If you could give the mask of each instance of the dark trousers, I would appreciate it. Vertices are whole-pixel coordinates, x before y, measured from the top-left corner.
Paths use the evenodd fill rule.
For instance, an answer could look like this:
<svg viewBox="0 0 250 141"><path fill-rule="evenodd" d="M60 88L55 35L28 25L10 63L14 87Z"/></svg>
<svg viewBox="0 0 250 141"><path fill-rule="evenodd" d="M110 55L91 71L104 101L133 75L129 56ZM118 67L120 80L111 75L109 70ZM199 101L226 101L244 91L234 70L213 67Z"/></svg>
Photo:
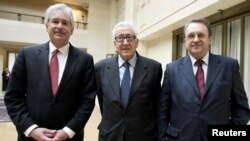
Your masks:
<svg viewBox="0 0 250 141"><path fill-rule="evenodd" d="M5 91L7 87L8 84L8 80L4 79L3 78L2 85L2 90Z"/></svg>

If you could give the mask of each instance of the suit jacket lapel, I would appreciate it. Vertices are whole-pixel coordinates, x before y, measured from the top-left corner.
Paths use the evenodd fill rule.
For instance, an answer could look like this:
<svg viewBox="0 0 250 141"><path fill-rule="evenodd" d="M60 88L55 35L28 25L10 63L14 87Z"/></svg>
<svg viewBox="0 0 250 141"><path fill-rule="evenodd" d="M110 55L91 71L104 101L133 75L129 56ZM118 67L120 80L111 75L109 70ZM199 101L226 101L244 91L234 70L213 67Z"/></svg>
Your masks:
<svg viewBox="0 0 250 141"><path fill-rule="evenodd" d="M133 76L131 85L131 89L129 99L131 99L136 93L136 91L139 87L144 78L147 74L147 69L148 67L146 63L144 63L143 58L137 54L137 58L136 65L135 67Z"/></svg>
<svg viewBox="0 0 250 141"><path fill-rule="evenodd" d="M118 56L112 58L111 59L108 63L107 66L106 70L107 68L107 77L111 87L114 92L114 93L119 101L120 101L120 80L119 73L118 60Z"/></svg>
<svg viewBox="0 0 250 141"><path fill-rule="evenodd" d="M60 94L63 89L65 85L68 85L66 84L71 81L68 80L71 78L71 74L72 75L75 68L78 63L78 58L77 60L78 54L75 50L72 45L70 45L69 50L69 52L67 60L64 71L62 76L61 81L59 85L58 90L56 97L59 95L60 95Z"/></svg>
<svg viewBox="0 0 250 141"><path fill-rule="evenodd" d="M39 49L38 49L39 51L37 55L38 60L36 61L38 61L38 65L40 72L41 75L43 79L47 89L48 93L51 96L49 97L53 97L51 86L50 78L49 67L49 60L48 62L49 54L49 42L48 42L45 44L41 45Z"/></svg>
<svg viewBox="0 0 250 141"><path fill-rule="evenodd" d="M217 56L210 53L209 58L208 66L207 75L206 86L205 91L205 95L209 89L210 88L218 73L221 68L221 61Z"/></svg>
<svg viewBox="0 0 250 141"><path fill-rule="evenodd" d="M199 95L197 83L195 79L194 73L193 70L191 61L189 56L186 56L183 60L181 64L180 65L180 70L183 74L183 75L195 91L198 97L198 95Z"/></svg>

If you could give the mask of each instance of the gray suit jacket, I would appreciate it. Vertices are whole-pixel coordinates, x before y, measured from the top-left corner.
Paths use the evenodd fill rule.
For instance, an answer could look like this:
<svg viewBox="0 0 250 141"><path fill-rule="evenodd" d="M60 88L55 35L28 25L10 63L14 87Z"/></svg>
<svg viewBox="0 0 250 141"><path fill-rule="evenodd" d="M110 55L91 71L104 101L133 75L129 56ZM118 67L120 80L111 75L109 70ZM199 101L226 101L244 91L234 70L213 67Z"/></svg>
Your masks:
<svg viewBox="0 0 250 141"><path fill-rule="evenodd" d="M161 83L162 71L161 64L151 59L146 58L138 55L136 65L133 76L131 86L131 90L130 94L127 108L125 109L122 108L120 98L120 83L118 63L118 57L114 57L103 60L95 64L96 76L98 92L97 92L101 110L102 118L101 122L99 126L99 141L123 141L123 135L125 135L126 141L156 141L157 105L159 98L159 94L161 87Z"/></svg>
<svg viewBox="0 0 250 141"><path fill-rule="evenodd" d="M83 141L83 129L91 114L95 104L96 88L94 78L94 65L92 56L70 45L68 57L61 81L56 96L53 97L50 80L48 59L49 53L49 43L22 48L17 57L13 68L9 85L5 97L5 101L7 108L9 114L18 131L18 140L21 141L33 140L25 137L23 133L29 127L36 123L39 127L43 127L51 129L61 129L66 126L73 130L76 134L72 140L73 141Z"/></svg>
<svg viewBox="0 0 250 141"><path fill-rule="evenodd" d="M240 77L239 66L237 60L227 57L210 54L207 73L207 77L204 97L202 101L199 99L198 88L193 71L191 61L189 56L182 58L167 65L164 76L164 80L161 93L162 97L160 105L161 109L161 113L160 118L161 122L160 126L161 132L159 141L165 141L166 136L171 141L200 141L203 137L203 141L207 141L207 125L220 124L246 124L250 118L250 112L247 97Z"/></svg>

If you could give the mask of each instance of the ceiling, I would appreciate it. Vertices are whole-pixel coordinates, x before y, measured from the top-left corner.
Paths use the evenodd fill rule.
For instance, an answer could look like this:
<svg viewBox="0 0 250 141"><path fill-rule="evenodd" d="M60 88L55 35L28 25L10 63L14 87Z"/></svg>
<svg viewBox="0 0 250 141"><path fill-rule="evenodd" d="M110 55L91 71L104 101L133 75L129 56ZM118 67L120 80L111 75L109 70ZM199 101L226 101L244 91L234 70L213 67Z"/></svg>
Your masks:
<svg viewBox="0 0 250 141"><path fill-rule="evenodd" d="M84 8L86 10L88 10L89 6L89 0L52 0L50 1L60 2L68 4L80 6Z"/></svg>

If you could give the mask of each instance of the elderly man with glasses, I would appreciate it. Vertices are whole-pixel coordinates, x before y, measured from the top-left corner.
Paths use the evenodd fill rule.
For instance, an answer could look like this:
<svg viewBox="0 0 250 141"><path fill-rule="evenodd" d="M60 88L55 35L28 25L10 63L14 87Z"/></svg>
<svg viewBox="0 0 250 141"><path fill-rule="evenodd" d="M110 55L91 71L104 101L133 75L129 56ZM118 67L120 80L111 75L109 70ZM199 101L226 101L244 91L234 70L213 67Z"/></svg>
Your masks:
<svg viewBox="0 0 250 141"><path fill-rule="evenodd" d="M159 95L161 87L162 68L160 63L154 60L140 56L136 50L138 46L139 42L136 36L136 31L133 25L127 22L120 22L113 28L114 44L118 55L113 57L102 60L96 63L95 67L96 73L97 88L98 88L97 92L102 118L99 128L99 141L156 141L157 113L157 104L159 100Z"/></svg>

